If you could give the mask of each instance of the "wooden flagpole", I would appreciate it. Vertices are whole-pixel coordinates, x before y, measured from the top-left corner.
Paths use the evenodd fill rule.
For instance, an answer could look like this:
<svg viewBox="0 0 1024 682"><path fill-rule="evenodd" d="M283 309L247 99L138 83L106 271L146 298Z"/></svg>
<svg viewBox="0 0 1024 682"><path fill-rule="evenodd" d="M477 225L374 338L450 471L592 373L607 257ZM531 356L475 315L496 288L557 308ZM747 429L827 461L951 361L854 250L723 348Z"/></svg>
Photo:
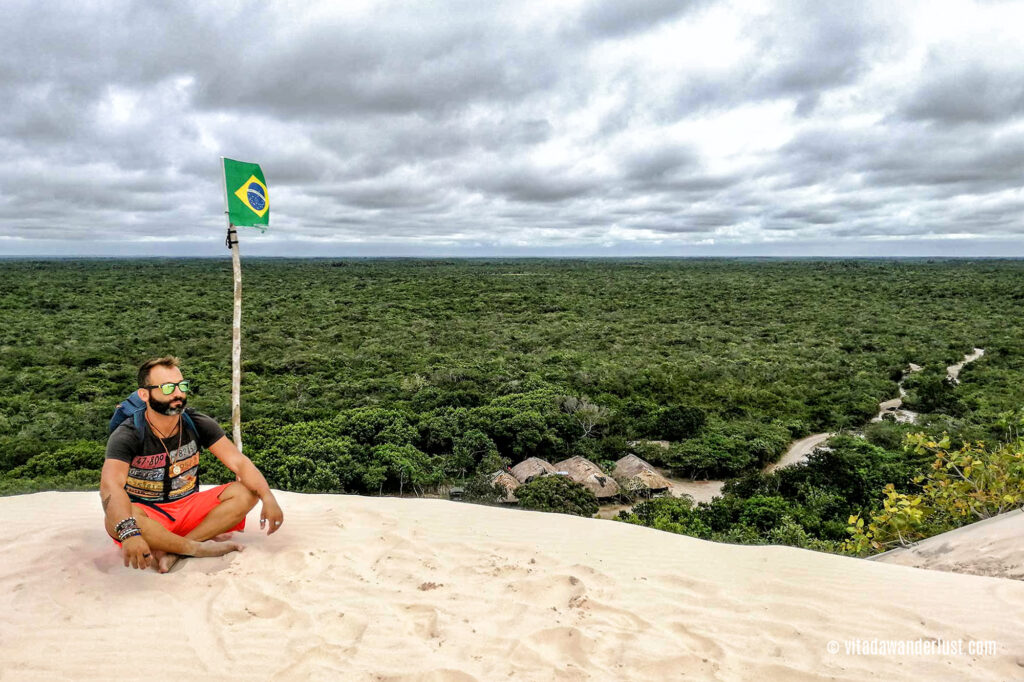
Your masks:
<svg viewBox="0 0 1024 682"><path fill-rule="evenodd" d="M232 361L232 425L233 441L238 450L242 452L240 394L241 372L241 304L242 290L240 256L238 246L237 228L231 224L228 204L226 178L226 171L224 165L224 157L221 157L221 163L225 196L225 214L227 221L227 235L226 244L232 253L233 275L233 290Z"/></svg>
<svg viewBox="0 0 1024 682"><path fill-rule="evenodd" d="M237 236L237 232L234 226L229 226L228 237L232 253L234 293L233 298L232 355L232 423L233 439L238 450L242 451L240 394L241 372L241 320L242 288L240 259Z"/></svg>

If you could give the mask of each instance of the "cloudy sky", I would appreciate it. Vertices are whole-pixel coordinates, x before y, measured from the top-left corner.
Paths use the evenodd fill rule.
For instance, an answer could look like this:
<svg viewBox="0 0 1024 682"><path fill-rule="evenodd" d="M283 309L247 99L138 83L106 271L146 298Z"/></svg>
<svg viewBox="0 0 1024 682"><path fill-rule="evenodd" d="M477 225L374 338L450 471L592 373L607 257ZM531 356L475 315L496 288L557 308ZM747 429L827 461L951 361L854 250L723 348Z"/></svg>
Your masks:
<svg viewBox="0 0 1024 682"><path fill-rule="evenodd" d="M225 255L220 156L261 163L271 193L271 230L242 233L242 253L257 255L1024 255L1024 2L686 2L679 0L344 2L31 2L5 2L0 45L0 255Z"/></svg>

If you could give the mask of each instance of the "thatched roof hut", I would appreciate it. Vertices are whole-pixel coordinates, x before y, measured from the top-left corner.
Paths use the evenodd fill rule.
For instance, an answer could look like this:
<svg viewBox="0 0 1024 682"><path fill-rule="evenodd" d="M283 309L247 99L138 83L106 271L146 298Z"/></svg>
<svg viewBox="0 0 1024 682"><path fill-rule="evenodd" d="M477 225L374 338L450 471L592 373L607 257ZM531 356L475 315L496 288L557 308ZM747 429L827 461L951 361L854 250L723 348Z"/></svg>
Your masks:
<svg viewBox="0 0 1024 682"><path fill-rule="evenodd" d="M655 493L660 493L668 491L672 485L669 480L657 472L655 468L644 460L634 455L630 454L617 461L613 472L613 476L623 488L631 490L640 490Z"/></svg>
<svg viewBox="0 0 1024 682"><path fill-rule="evenodd" d="M582 481L580 481L587 489L591 490L599 500L604 499L617 497L620 492L620 488L614 479L604 474L591 474Z"/></svg>
<svg viewBox="0 0 1024 682"><path fill-rule="evenodd" d="M501 500L504 502L514 503L518 501L513 492L520 486L519 480L506 471L500 471L493 474L491 480L491 485L498 485L505 489L505 497Z"/></svg>
<svg viewBox="0 0 1024 682"><path fill-rule="evenodd" d="M582 484L594 493L599 499L603 498L614 497L619 494L619 486L612 477L606 475L598 466L581 456L575 456L557 463L553 466L557 472L566 472L571 479Z"/></svg>
<svg viewBox="0 0 1024 682"><path fill-rule="evenodd" d="M554 468L555 472L566 472L574 480L580 482L589 475L593 474L600 475L604 475L603 471L595 464L581 456L575 456L568 459L555 463Z"/></svg>
<svg viewBox="0 0 1024 682"><path fill-rule="evenodd" d="M514 466L511 471L513 475L519 483L523 484L527 483L536 478L547 475L553 474L557 471L551 464L544 460L535 457L531 457Z"/></svg>

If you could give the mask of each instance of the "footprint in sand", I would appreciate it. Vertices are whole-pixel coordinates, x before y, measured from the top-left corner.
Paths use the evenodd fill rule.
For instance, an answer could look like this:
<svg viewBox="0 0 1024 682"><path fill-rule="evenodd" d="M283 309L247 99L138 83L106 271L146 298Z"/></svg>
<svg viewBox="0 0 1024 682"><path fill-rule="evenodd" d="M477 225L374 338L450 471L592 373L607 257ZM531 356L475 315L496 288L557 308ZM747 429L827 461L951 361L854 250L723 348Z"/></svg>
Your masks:
<svg viewBox="0 0 1024 682"><path fill-rule="evenodd" d="M587 590L587 586L581 579L574 575L536 575L513 582L520 600L543 610L554 608L560 610L570 607L571 600L585 597Z"/></svg>
<svg viewBox="0 0 1024 682"><path fill-rule="evenodd" d="M123 564L123 559L119 552L111 551L101 554L93 559L93 563L98 571L109 574L125 568Z"/></svg>
<svg viewBox="0 0 1024 682"><path fill-rule="evenodd" d="M277 554L274 558L275 569L279 570L281 575L297 575L305 572L311 558L306 551L299 550L292 550Z"/></svg>
<svg viewBox="0 0 1024 682"><path fill-rule="evenodd" d="M724 655L723 649L714 639L697 633L693 630L691 622L677 621L669 621L667 631L671 633L678 646L686 651L703 658L709 658L720 660Z"/></svg>
<svg viewBox="0 0 1024 682"><path fill-rule="evenodd" d="M362 640L369 626L369 620L366 615L356 612L339 612L334 618L336 622L324 631L330 633L330 643L349 646L357 644ZM320 616L317 622L326 622L331 616Z"/></svg>
<svg viewBox="0 0 1024 682"><path fill-rule="evenodd" d="M617 632L617 636L621 637L627 634L634 635L650 631L654 628L651 622L626 609L615 607L585 595L571 597L568 605L571 612L575 612L581 618L586 618L592 625L604 625L612 628Z"/></svg>
<svg viewBox="0 0 1024 682"><path fill-rule="evenodd" d="M417 636L424 639L434 639L439 637L438 622L438 614L437 609L428 605L420 604L407 604L402 607L403 613L413 633Z"/></svg>
<svg viewBox="0 0 1024 682"><path fill-rule="evenodd" d="M283 625L289 627L304 619L290 604L285 601L272 597L268 594L247 588L234 587L229 589L225 592L237 591L237 595L226 594L223 603L237 605L241 605L214 615L229 625L234 625L246 622L254 618L261 619L281 619Z"/></svg>
<svg viewBox="0 0 1024 682"><path fill-rule="evenodd" d="M539 630L527 636L512 650L511 658L518 659L521 655L524 660L531 660L562 668L568 661L583 667L590 667L592 658L598 646L596 640L583 634L577 627L555 627Z"/></svg>

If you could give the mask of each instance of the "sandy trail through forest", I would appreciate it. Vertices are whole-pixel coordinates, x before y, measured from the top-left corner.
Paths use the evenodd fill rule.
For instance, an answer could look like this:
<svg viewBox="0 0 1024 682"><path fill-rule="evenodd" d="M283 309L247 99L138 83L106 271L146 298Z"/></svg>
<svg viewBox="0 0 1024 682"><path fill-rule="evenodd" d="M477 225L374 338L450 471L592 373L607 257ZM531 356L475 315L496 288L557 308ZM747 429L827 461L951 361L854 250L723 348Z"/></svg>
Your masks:
<svg viewBox="0 0 1024 682"><path fill-rule="evenodd" d="M670 494L676 498L684 494L691 496L695 503L709 502L715 497L720 495L725 482L721 480L698 480L671 478L666 469L657 470L672 483ZM815 449L835 434L830 432L812 434L793 442L781 458L776 462L766 465L762 471L769 473L806 460ZM870 422L882 421L884 414L893 414L897 422L914 423L918 413L902 409L902 400L907 396L903 385L907 376L923 369L920 365L909 363L908 368L898 384L899 397L879 403L879 412ZM955 383L959 382L959 374L965 365L978 359L984 355L984 349L975 347L971 353L965 355L960 362L947 367L947 377ZM632 509L633 504L604 505L597 515L602 518L614 518L620 511Z"/></svg>
<svg viewBox="0 0 1024 682"><path fill-rule="evenodd" d="M952 382L959 383L959 374L963 367L965 365L976 360L984 355L984 349L975 347L971 354L965 355L964 359L960 362L947 368L947 376Z"/></svg>
<svg viewBox="0 0 1024 682"><path fill-rule="evenodd" d="M833 435L832 433L816 433L794 442L783 456L776 462L767 465L763 470L767 473L803 461L812 453L814 449Z"/></svg>

